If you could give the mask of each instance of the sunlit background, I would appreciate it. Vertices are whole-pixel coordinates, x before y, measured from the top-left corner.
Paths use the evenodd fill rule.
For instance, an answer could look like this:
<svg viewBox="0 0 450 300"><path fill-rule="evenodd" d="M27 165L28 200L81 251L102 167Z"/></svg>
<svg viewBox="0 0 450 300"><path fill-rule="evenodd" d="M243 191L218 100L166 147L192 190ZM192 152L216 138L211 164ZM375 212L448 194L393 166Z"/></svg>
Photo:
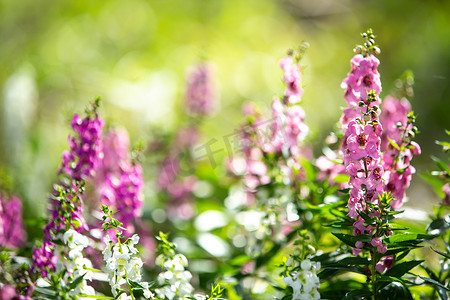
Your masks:
<svg viewBox="0 0 450 300"><path fill-rule="evenodd" d="M147 142L152 131L171 132L180 125L187 68L196 62L205 60L213 63L220 100L219 110L201 124L205 142L214 139L220 140L242 124L241 104L252 99L268 112L273 96L283 93L282 75L278 62L290 47L296 47L306 40L310 46L303 61L304 89L303 105L311 131L309 137L317 154L321 153L322 142L338 120L345 103L340 83L350 69L353 46L361 41L360 32L372 27L382 52L380 69L384 97L393 88L395 79L408 69L415 73L415 97L410 101L418 117L417 125L421 132L417 139L424 153L413 161L419 173L434 168L429 155L441 155L435 140L444 139L444 128L450 129L450 1L374 0L370 1L300 0L136 0L96 1L0 0L0 7L0 100L0 159L1 185L16 192L25 200L26 216L44 215L48 192L55 179L62 151L67 148L70 119L74 112L81 112L99 95L103 100L101 114L109 124L124 126L130 133L132 143ZM433 197L430 189L417 175L409 191L410 203L429 210Z"/></svg>

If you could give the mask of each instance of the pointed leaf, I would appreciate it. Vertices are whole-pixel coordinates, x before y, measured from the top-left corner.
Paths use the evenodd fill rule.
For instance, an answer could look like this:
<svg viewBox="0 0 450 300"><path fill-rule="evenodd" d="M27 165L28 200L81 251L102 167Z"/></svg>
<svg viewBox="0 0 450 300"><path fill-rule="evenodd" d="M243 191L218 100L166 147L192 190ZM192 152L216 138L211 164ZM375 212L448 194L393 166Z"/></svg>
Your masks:
<svg viewBox="0 0 450 300"><path fill-rule="evenodd" d="M450 167L444 162L438 158L434 156L431 156L431 157L435 162L440 169L448 174L450 174Z"/></svg>
<svg viewBox="0 0 450 300"><path fill-rule="evenodd" d="M448 259L450 259L450 255L434 249L432 248L431 248L433 251L447 258Z"/></svg>
<svg viewBox="0 0 450 300"><path fill-rule="evenodd" d="M388 238L387 241L389 243L394 243L410 241L414 242L422 240L428 240L432 239L436 237L436 235L427 234L409 233L403 233L401 234L397 234Z"/></svg>
<svg viewBox="0 0 450 300"><path fill-rule="evenodd" d="M385 276L390 276L398 278L400 278L405 274L418 265L423 262L423 260L419 261L414 260L410 261L409 261L398 264L394 266L385 273Z"/></svg>
<svg viewBox="0 0 450 300"><path fill-rule="evenodd" d="M446 286L439 282L433 279L427 277L419 276L419 277L427 283L433 285L437 287L439 287L448 291L450 291L450 289L446 287Z"/></svg>
<svg viewBox="0 0 450 300"><path fill-rule="evenodd" d="M129 284L134 288L138 288L143 289L145 288L138 282L128 279Z"/></svg>
<svg viewBox="0 0 450 300"><path fill-rule="evenodd" d="M68 290L71 290L77 287L81 281L82 281L85 274L84 274L80 276L79 276L71 282L68 286Z"/></svg>
<svg viewBox="0 0 450 300"><path fill-rule="evenodd" d="M371 241L371 237L367 235L361 235L355 236L347 234L333 233L331 233L344 243L352 247L355 247L355 243L358 241L369 242Z"/></svg>

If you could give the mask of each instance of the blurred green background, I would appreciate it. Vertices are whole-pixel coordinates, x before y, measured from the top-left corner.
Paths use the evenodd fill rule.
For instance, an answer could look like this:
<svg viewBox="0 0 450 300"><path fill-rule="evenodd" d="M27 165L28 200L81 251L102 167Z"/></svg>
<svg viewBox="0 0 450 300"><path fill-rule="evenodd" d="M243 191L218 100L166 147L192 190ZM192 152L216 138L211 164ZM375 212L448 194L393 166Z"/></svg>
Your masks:
<svg viewBox="0 0 450 300"><path fill-rule="evenodd" d="M309 139L313 143L316 154L320 154L324 138L332 129L341 114L340 107L346 105L340 83L349 71L353 47L362 41L360 33L372 27L382 52L380 69L384 97L393 88L395 79L408 69L415 73L415 96L411 101L418 116L417 124L421 132L417 139L423 150L423 156L413 159L419 173L435 168L429 155L440 154L440 147L433 142L444 137L444 128L450 129L450 1L388 0L355 1L315 0L126 0L104 1L0 0L0 105L0 166L2 185L16 191L25 201L28 216L42 215L45 211L48 191L55 180L62 151L67 148L70 119L74 112L82 112L93 99L100 95L103 99L102 114L108 123L121 125L129 130L132 142L148 141L151 128L157 126L163 132L171 132L179 125L183 109L186 68L200 60L214 62L220 97L220 110L202 124L205 142L213 138L220 139L242 123L241 106L244 101L253 100L268 112L273 96L283 93L282 74L277 62L289 49L306 41L310 43L303 65L305 95L302 104L307 114L307 122L311 129ZM417 175L408 194L413 205L429 209L434 196Z"/></svg>

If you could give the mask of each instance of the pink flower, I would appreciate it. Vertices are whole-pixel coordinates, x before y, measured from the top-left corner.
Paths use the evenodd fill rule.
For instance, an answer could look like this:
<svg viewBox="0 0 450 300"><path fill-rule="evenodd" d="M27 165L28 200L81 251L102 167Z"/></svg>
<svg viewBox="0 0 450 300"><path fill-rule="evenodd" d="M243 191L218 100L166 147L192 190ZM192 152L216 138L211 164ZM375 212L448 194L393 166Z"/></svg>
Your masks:
<svg viewBox="0 0 450 300"><path fill-rule="evenodd" d="M320 181L327 179L330 184L336 184L333 180L337 175L346 173L345 172L345 166L342 164L337 164L333 162L326 156L321 156L316 159L316 166L320 171L317 178ZM347 187L347 183L340 183L338 184L337 184L341 189Z"/></svg>
<svg viewBox="0 0 450 300"><path fill-rule="evenodd" d="M377 95L381 92L381 82L377 68L379 64L379 60L375 56L371 55L365 57L360 54L354 56L351 62L352 69L347 78L342 82L341 87L346 90L345 94L345 98L350 107L357 106L360 100L366 100L368 91L374 90Z"/></svg>
<svg viewBox="0 0 450 300"><path fill-rule="evenodd" d="M412 141L405 140L405 133L412 129L413 125L408 122L408 114L411 110L411 106L407 99L397 99L391 96L387 96L384 101L382 107L382 112L380 116L380 121L383 125L384 131L381 138L381 148L384 152L383 157L383 167L386 171L383 177L385 184L385 190L391 193L395 200L391 201L392 208L396 210L402 206L406 190L410 184L412 176L415 172L415 168L410 165L413 155L419 155L421 150L418 144ZM398 147L402 147L401 151L392 145L389 140L393 141ZM408 148L403 147L408 145Z"/></svg>
<svg viewBox="0 0 450 300"><path fill-rule="evenodd" d="M389 269L392 267L394 259L394 256L392 255L388 256L386 256L382 257L380 261L376 264L376 269L380 274Z"/></svg>
<svg viewBox="0 0 450 300"><path fill-rule="evenodd" d="M382 254L386 253L387 251L387 245L383 243L377 246L377 251Z"/></svg>
<svg viewBox="0 0 450 300"><path fill-rule="evenodd" d="M373 239L372 237L371 244L374 247L376 247L382 244L382 242L380 238L378 237L374 237Z"/></svg>
<svg viewBox="0 0 450 300"><path fill-rule="evenodd" d="M188 113L195 116L209 115L215 110L217 99L217 94L212 81L211 66L206 63L202 63L191 68L188 73L186 97L186 108Z"/></svg>
<svg viewBox="0 0 450 300"><path fill-rule="evenodd" d="M280 60L280 65L284 72L284 77L283 79L287 87L285 93L286 98L288 103L293 104L300 102L301 98L303 94L303 90L301 86L301 74L299 66L295 64L293 59L290 55Z"/></svg>
<svg viewBox="0 0 450 300"><path fill-rule="evenodd" d="M32 300L32 298L31 297L22 295L17 292L15 287L11 285L7 284L6 284L1 287L0 288L0 299L5 300Z"/></svg>

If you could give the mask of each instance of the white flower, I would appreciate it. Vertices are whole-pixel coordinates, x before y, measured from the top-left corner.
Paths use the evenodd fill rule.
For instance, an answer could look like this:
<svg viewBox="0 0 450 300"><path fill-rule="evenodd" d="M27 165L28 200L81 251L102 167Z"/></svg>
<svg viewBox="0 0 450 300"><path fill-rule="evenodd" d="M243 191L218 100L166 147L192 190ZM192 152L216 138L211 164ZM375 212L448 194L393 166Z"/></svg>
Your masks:
<svg viewBox="0 0 450 300"><path fill-rule="evenodd" d="M192 280L192 275L189 271L185 270L185 266L187 266L188 262L185 256L181 254L177 254L171 259L163 255L159 255L156 260L158 264L162 266L165 270L158 275L157 280L158 284L163 287L155 290L158 296L158 297L171 300L177 297L177 299L183 299L183 297L191 295L194 289L190 283L191 278Z"/></svg>
<svg viewBox="0 0 450 300"><path fill-rule="evenodd" d="M310 260L306 259L302 261L301 264L301 268L304 270L310 270L311 266L311 264Z"/></svg>
<svg viewBox="0 0 450 300"><path fill-rule="evenodd" d="M139 235L134 235L123 244L115 244L110 241L109 237L105 238L107 245L103 252L104 260L106 263L106 270L108 274L109 283L114 297L117 297L117 289L120 289L130 280L137 282L143 287L143 292L145 299L153 298L153 293L149 290L147 282L141 282L142 277L141 270L143 263L141 259L137 257L138 251L134 246L139 242ZM126 293L122 293L118 299L131 299L131 297Z"/></svg>
<svg viewBox="0 0 450 300"><path fill-rule="evenodd" d="M146 282L141 282L141 286L145 289L143 289L143 293L144 297L148 299L150 298L154 298L154 294L150 291L148 287L148 283Z"/></svg>
<svg viewBox="0 0 450 300"><path fill-rule="evenodd" d="M74 248L77 246L82 246L83 249L89 245L89 241L87 237L79 233L72 229L69 229L64 233L63 238L64 243L68 245L69 248Z"/></svg>
<svg viewBox="0 0 450 300"><path fill-rule="evenodd" d="M315 272L320 269L320 263L316 262L312 262L308 259L304 259L300 264L302 271L294 271L290 272L290 276L283 278L284 283L292 288L293 292L293 300L320 299L320 295L317 290L320 286L320 281ZM291 260L289 265L295 267L293 262Z"/></svg>

